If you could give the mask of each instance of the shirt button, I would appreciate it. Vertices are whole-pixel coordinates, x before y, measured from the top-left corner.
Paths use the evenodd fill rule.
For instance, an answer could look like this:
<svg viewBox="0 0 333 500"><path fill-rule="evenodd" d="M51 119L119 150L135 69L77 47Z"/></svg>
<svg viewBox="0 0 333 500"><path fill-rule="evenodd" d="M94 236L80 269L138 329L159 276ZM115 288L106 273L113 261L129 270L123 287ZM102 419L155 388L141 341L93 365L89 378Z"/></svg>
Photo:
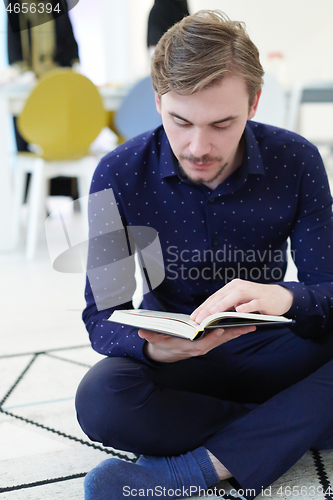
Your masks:
<svg viewBox="0 0 333 500"><path fill-rule="evenodd" d="M210 203L214 203L216 198L212 197L214 198L210 198L209 201Z"/></svg>
<svg viewBox="0 0 333 500"><path fill-rule="evenodd" d="M218 239L214 239L213 241L213 245L216 246L219 244L219 240Z"/></svg>

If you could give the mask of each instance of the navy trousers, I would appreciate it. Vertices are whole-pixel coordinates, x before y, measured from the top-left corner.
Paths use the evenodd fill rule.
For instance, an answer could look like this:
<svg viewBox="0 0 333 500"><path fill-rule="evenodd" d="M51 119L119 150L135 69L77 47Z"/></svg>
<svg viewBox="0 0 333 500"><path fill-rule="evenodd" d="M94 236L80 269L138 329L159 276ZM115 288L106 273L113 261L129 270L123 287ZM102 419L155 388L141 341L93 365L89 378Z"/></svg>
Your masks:
<svg viewBox="0 0 333 500"><path fill-rule="evenodd" d="M310 448L320 449L333 447L333 335L327 335L316 341L300 339L287 329L278 328L270 330L261 329L233 340L202 356L174 363L167 363L153 366L128 358L105 358L89 370L79 386L76 398L76 406L79 423L90 439L118 449L146 455L175 456L203 446L210 450L231 473L243 489L254 490L255 494L248 494L249 498L257 495L285 472Z"/></svg>

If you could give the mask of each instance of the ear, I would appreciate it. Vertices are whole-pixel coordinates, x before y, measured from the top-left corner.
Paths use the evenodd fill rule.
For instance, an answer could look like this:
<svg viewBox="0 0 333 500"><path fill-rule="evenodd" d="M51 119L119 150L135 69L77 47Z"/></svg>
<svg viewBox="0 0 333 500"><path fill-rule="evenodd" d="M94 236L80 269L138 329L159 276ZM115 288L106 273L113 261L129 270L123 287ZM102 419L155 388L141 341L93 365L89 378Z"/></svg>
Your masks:
<svg viewBox="0 0 333 500"><path fill-rule="evenodd" d="M156 91L154 91L155 97L156 108L159 114L161 114L161 101Z"/></svg>
<svg viewBox="0 0 333 500"><path fill-rule="evenodd" d="M252 119L255 116L259 102L260 97L262 92L261 88L256 95L251 106L249 110L249 113L248 120Z"/></svg>

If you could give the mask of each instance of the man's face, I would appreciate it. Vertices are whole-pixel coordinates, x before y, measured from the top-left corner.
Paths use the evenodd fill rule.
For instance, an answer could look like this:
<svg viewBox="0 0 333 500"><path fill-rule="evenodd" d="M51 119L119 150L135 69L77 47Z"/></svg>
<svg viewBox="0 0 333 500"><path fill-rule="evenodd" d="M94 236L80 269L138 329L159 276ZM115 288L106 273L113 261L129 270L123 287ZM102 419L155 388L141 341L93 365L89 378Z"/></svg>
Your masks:
<svg viewBox="0 0 333 500"><path fill-rule="evenodd" d="M255 114L260 94L260 91L249 108L249 98L245 82L236 76L231 76L224 79L218 84L190 95L179 95L174 90L163 95L160 101L156 93L156 101L157 109L161 115L163 124L173 152L178 160L183 174L194 182L203 183L213 189L240 166L243 152L241 139L247 120L252 118Z"/></svg>

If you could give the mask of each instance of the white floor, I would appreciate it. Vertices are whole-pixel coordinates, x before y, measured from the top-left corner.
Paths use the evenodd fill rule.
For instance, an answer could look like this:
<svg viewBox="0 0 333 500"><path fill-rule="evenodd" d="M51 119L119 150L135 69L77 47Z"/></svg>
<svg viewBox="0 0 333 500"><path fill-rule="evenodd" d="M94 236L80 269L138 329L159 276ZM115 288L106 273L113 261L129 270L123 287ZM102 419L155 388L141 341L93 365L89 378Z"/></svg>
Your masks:
<svg viewBox="0 0 333 500"><path fill-rule="evenodd" d="M53 270L46 245L45 236L41 236L36 257L33 261L26 261L24 254L24 240L22 235L20 247L10 252L0 254L1 297L2 316L0 334L0 396L1 402L0 425L0 497L10 499L75 498L83 498L82 475L107 456L103 452L80 445L65 435L86 439L75 420L74 398L77 385L89 367L102 358L90 348L87 334L81 319L84 289L84 275L61 274ZM83 365L69 363L50 356L59 356L84 362ZM71 481L58 480L69 476L75 476ZM50 354L46 355L34 355L45 351ZM41 426L53 429L49 431Z"/></svg>
<svg viewBox="0 0 333 500"><path fill-rule="evenodd" d="M1 298L3 316L2 320L0 354L12 354L67 346L87 344L88 340L83 323L80 318L84 304L84 274L68 274L56 272L53 268L48 252L44 231L40 236L35 258L29 262L25 257L24 252L25 235L22 230L20 247L8 252L0 252ZM59 197L57 202L60 204L69 202L67 198ZM81 215L73 214L73 221Z"/></svg>

